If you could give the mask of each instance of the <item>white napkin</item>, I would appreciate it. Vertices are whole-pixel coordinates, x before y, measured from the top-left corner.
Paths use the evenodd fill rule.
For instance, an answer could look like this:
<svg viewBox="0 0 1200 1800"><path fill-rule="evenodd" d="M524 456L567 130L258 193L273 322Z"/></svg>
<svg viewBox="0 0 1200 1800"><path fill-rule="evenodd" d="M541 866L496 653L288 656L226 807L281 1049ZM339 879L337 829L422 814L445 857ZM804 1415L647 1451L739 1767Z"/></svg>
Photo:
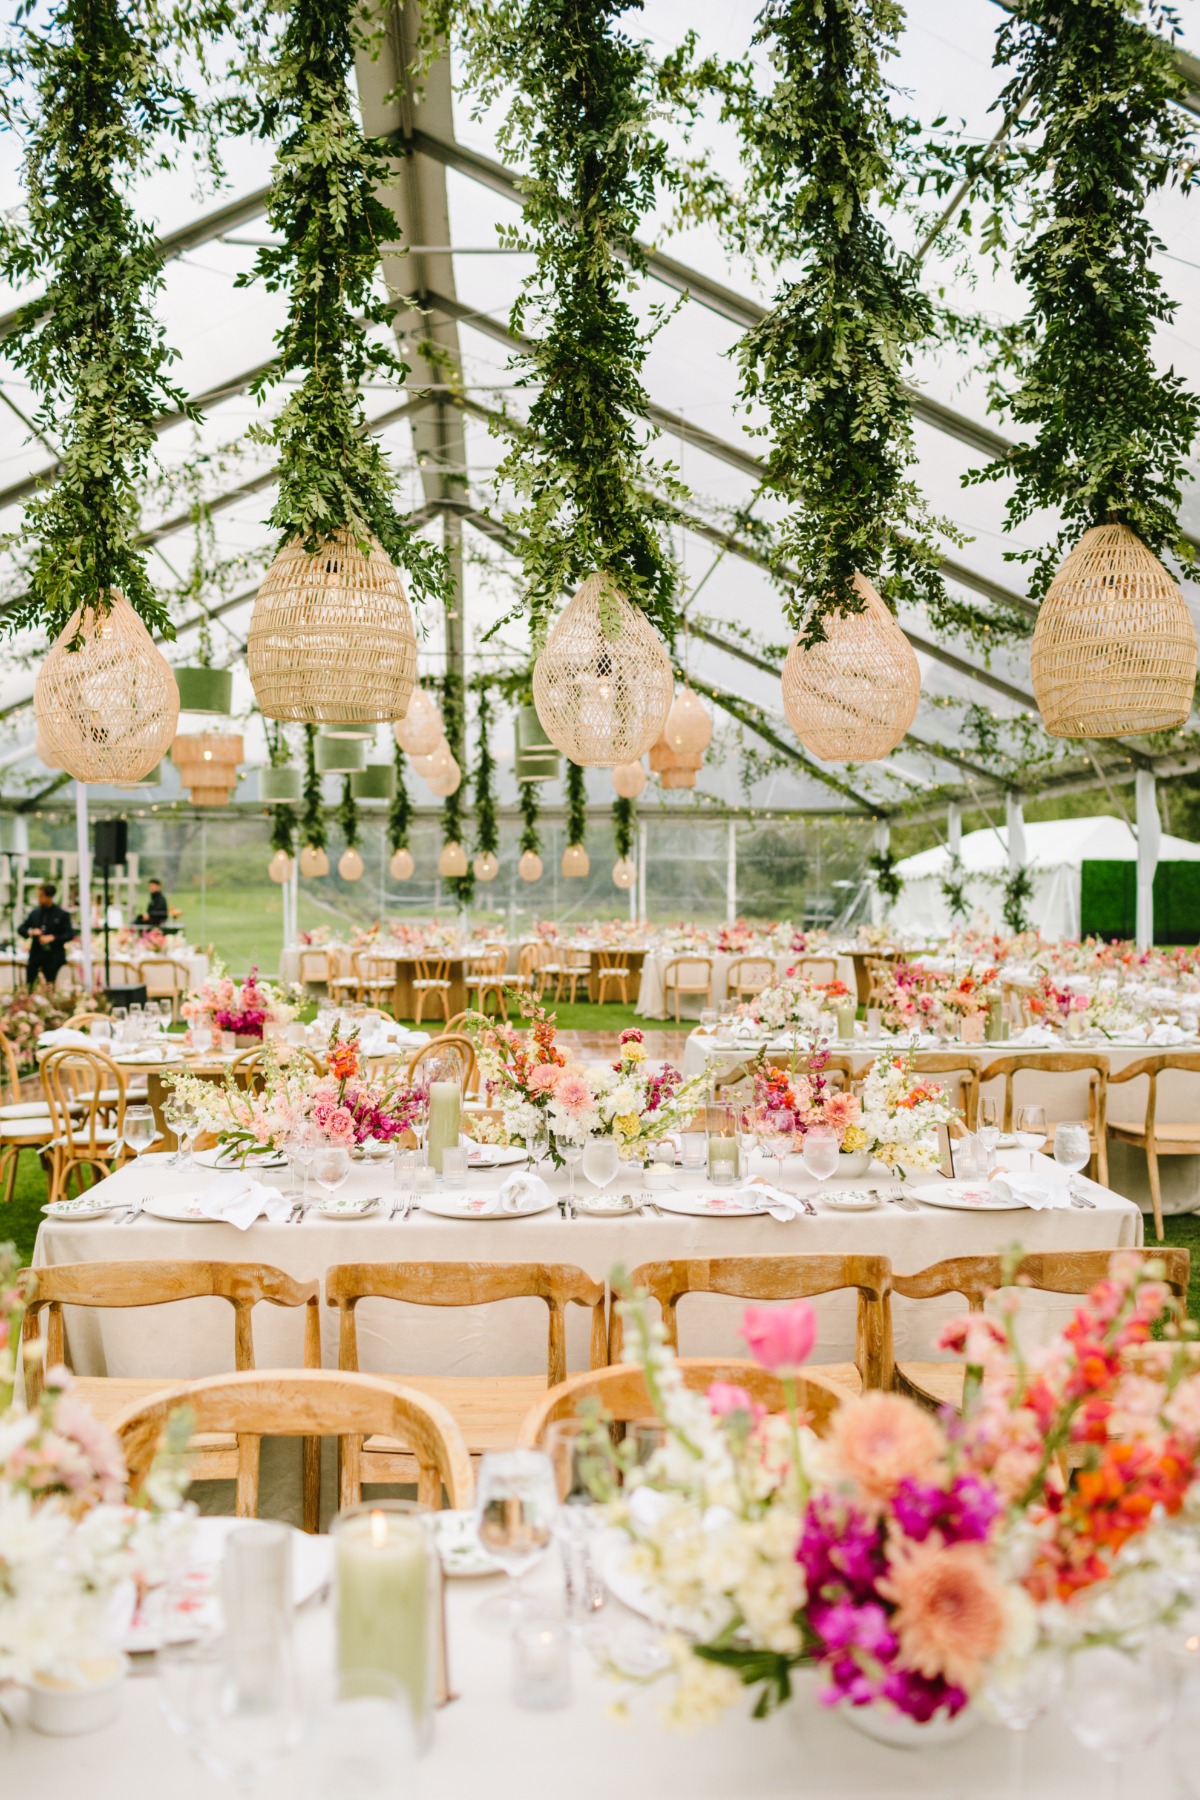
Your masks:
<svg viewBox="0 0 1200 1800"><path fill-rule="evenodd" d="M1015 1034L1008 1040L1009 1044L1043 1047L1055 1046L1059 1041L1058 1036L1045 1024L1033 1024Z"/></svg>
<svg viewBox="0 0 1200 1800"><path fill-rule="evenodd" d="M787 1222L802 1215L804 1211L803 1203L799 1198L779 1188L760 1177L754 1177L732 1191L731 1197L749 1199L779 1222ZM769 1203L765 1206L761 1205L764 1200Z"/></svg>
<svg viewBox="0 0 1200 1800"><path fill-rule="evenodd" d="M549 1204L554 1204L554 1197L546 1183L538 1176L523 1172L509 1176L501 1186L498 1195L498 1210L504 1213L517 1214L543 1209Z"/></svg>
<svg viewBox="0 0 1200 1800"><path fill-rule="evenodd" d="M44 1032L38 1039L38 1048L47 1048L78 1045L94 1046L95 1041L90 1035L81 1031L58 1028Z"/></svg>
<svg viewBox="0 0 1200 1800"><path fill-rule="evenodd" d="M1163 1022L1155 1026L1150 1032L1146 1040L1147 1044L1159 1047L1176 1045L1189 1041L1189 1034L1177 1026L1168 1022Z"/></svg>
<svg viewBox="0 0 1200 1800"><path fill-rule="evenodd" d="M246 1230L260 1215L272 1222L283 1222L289 1214L294 1202L255 1179L249 1170L239 1170L215 1177L199 1195L199 1205L204 1216L230 1223L240 1230Z"/></svg>
<svg viewBox="0 0 1200 1800"><path fill-rule="evenodd" d="M1069 1190L1067 1184L1050 1179L1042 1174L1032 1176L1013 1171L992 1175L990 1185L1003 1197L1034 1210L1049 1210L1069 1205Z"/></svg>

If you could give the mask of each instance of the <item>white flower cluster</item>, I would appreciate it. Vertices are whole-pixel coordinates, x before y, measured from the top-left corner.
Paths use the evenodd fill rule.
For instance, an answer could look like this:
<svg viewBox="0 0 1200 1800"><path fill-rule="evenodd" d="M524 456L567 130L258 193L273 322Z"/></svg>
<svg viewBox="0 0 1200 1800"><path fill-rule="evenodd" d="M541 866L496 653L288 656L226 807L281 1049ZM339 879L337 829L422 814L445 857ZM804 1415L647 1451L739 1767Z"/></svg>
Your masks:
<svg viewBox="0 0 1200 1800"><path fill-rule="evenodd" d="M817 1029L822 1013L829 1010L829 1002L826 996L807 979L796 976L785 976L767 986L739 1011L772 1032L795 1028L811 1032Z"/></svg>
<svg viewBox="0 0 1200 1800"><path fill-rule="evenodd" d="M888 1167L903 1166L916 1169L935 1169L940 1161L935 1128L957 1116L957 1109L948 1103L939 1085L916 1074L909 1058L886 1053L877 1058L862 1087L860 1124L869 1136L872 1154Z"/></svg>

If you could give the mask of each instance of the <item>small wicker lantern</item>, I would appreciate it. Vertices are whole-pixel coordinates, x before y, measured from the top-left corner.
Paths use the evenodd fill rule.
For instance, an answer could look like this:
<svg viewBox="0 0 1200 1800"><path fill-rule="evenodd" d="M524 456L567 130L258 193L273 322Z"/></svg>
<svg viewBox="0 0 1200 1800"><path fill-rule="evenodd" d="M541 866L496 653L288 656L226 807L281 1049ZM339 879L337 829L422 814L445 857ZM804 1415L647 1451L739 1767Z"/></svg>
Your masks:
<svg viewBox="0 0 1200 1800"><path fill-rule="evenodd" d="M452 754L447 739L442 735L431 751L417 755L410 756L410 762L414 772L425 779L440 769L448 767Z"/></svg>
<svg viewBox="0 0 1200 1800"><path fill-rule="evenodd" d="M291 879L293 867L292 859L286 850L281 849L276 851L272 857L268 867L269 878L274 882L281 885L286 883Z"/></svg>
<svg viewBox="0 0 1200 1800"><path fill-rule="evenodd" d="M430 793L436 797L444 799L456 792L461 783L462 777L460 768L455 758L449 754L448 764L425 778Z"/></svg>
<svg viewBox="0 0 1200 1800"><path fill-rule="evenodd" d="M701 752L687 753L675 749L664 734L650 749L649 762L651 771L658 775L661 786L665 789L694 788L697 774L703 761Z"/></svg>
<svg viewBox="0 0 1200 1800"><path fill-rule="evenodd" d="M415 863L410 851L403 846L394 852L389 863L389 872L392 878L398 881L406 881L414 875Z"/></svg>
<svg viewBox="0 0 1200 1800"><path fill-rule="evenodd" d="M537 713L551 741L573 761L583 767L610 767L635 760L659 738L673 697L673 678L667 651L643 612L634 607L607 576L595 573L582 584L553 627L534 668L533 687Z"/></svg>
<svg viewBox="0 0 1200 1800"><path fill-rule="evenodd" d="M685 686L679 691L668 713L663 735L674 751L687 754L702 754L711 744L713 733L712 719L696 692Z"/></svg>
<svg viewBox="0 0 1200 1800"><path fill-rule="evenodd" d="M193 804L203 806L227 805L238 780L237 769L244 755L242 736L212 732L181 735L175 738L171 753L184 787L188 789Z"/></svg>
<svg viewBox="0 0 1200 1800"><path fill-rule="evenodd" d="M473 863L473 871L476 879L483 883L488 883L495 879L499 871L499 864L498 859L494 853L489 851L485 851L477 855Z"/></svg>
<svg viewBox="0 0 1200 1800"><path fill-rule="evenodd" d="M914 651L872 584L857 571L852 582L866 604L859 615L836 615L827 622L827 641L806 649L798 637L790 649L783 672L783 700L786 717L804 746L822 761L864 763L884 758L903 738L915 718L920 690L920 671Z"/></svg>
<svg viewBox="0 0 1200 1800"><path fill-rule="evenodd" d="M355 847L347 847L343 852L338 863L338 872L340 877L347 882L353 882L361 878L364 872L364 864L362 856Z"/></svg>
<svg viewBox="0 0 1200 1800"><path fill-rule="evenodd" d="M615 864L612 873L613 882L620 889L631 889L636 881L636 865L631 858L621 858Z"/></svg>
<svg viewBox="0 0 1200 1800"><path fill-rule="evenodd" d="M646 772L640 760L628 763L616 765L611 772L612 786L619 797L635 800L643 791L647 783Z"/></svg>
<svg viewBox="0 0 1200 1800"><path fill-rule="evenodd" d="M1181 590L1149 548L1126 525L1113 523L1090 527L1056 574L1039 609L1031 647L1031 681L1047 733L1061 738L1107 738L1168 730L1185 724L1191 712L1197 665L1197 635Z"/></svg>
<svg viewBox="0 0 1200 1800"><path fill-rule="evenodd" d="M567 878L584 878L590 873L590 860L586 848L581 844L573 844L565 847L561 861L561 874Z"/></svg>
<svg viewBox="0 0 1200 1800"><path fill-rule="evenodd" d="M444 844L439 856L438 873L442 878L464 878L468 872L468 863L465 851L461 843L451 841Z"/></svg>
<svg viewBox="0 0 1200 1800"><path fill-rule="evenodd" d="M46 656L34 687L34 710L41 743L57 767L84 783L133 783L158 765L175 736L180 697L172 669L153 643L145 626L123 595L114 589L109 595L110 611L98 620L91 606L74 613ZM67 646L79 635L80 647L72 652Z"/></svg>
<svg viewBox="0 0 1200 1800"><path fill-rule="evenodd" d="M522 880L529 882L535 882L541 879L544 871L543 859L536 852L528 850L522 853L518 863L518 873Z"/></svg>
<svg viewBox="0 0 1200 1800"><path fill-rule="evenodd" d="M398 574L379 544L374 541L365 557L349 528L343 527L331 533L318 553L310 555L299 538L288 543L270 565L256 598L249 628L247 657L250 676L261 711L267 718L343 725L404 718L416 680L416 639L411 611Z"/></svg>
<svg viewBox="0 0 1200 1800"><path fill-rule="evenodd" d="M299 861L300 874L308 878L318 878L328 876L330 867L328 857L324 849L308 844L302 848Z"/></svg>
<svg viewBox="0 0 1200 1800"><path fill-rule="evenodd" d="M444 736L444 727L441 713L431 695L418 686L413 692L405 716L394 723L393 732L397 745L411 756L423 755L433 751Z"/></svg>

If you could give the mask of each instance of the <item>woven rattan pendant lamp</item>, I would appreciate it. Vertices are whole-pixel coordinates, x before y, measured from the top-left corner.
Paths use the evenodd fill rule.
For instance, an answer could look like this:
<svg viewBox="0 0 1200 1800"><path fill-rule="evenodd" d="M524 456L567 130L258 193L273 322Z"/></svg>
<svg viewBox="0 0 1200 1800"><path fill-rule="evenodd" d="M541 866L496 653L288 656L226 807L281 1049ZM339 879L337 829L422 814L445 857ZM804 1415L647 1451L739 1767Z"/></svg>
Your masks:
<svg viewBox="0 0 1200 1800"><path fill-rule="evenodd" d="M611 772L612 785L619 797L635 800L643 791L647 782L646 772L640 761L634 761L629 763L616 765Z"/></svg>
<svg viewBox="0 0 1200 1800"><path fill-rule="evenodd" d="M632 888L636 880L637 874L636 865L632 858L624 857L618 859L613 868L612 877L614 884L619 888L625 890Z"/></svg>
<svg viewBox="0 0 1200 1800"><path fill-rule="evenodd" d="M584 581L553 627L534 668L533 687L536 710L549 739L574 762L584 767L611 767L636 760L660 737L673 696L673 674L664 646L643 612L633 606L607 575L593 574Z"/></svg>
<svg viewBox="0 0 1200 1800"><path fill-rule="evenodd" d="M584 845L576 843L568 845L563 852L560 866L562 877L572 879L586 877L590 871L590 858Z"/></svg>
<svg viewBox="0 0 1200 1800"><path fill-rule="evenodd" d="M411 611L401 581L389 558L373 538L365 556L352 531L343 526L331 533L320 550L311 556L300 539L289 541L272 562L256 597L248 635L248 668L259 707L267 718L314 723L350 724L404 719L416 679L416 639Z"/></svg>
<svg viewBox="0 0 1200 1800"><path fill-rule="evenodd" d="M402 846L394 851L389 863L389 873L392 878L398 881L405 881L411 879L415 870L415 864L411 853L407 848Z"/></svg>
<svg viewBox="0 0 1200 1800"><path fill-rule="evenodd" d="M239 764L245 755L242 736L212 732L176 736L172 746L172 759L179 771L182 785L189 790L192 804L203 806L227 805L237 784Z"/></svg>
<svg viewBox="0 0 1200 1800"><path fill-rule="evenodd" d="M449 841L444 844L439 856L438 872L441 877L448 879L461 879L468 874L468 863L466 853L460 842Z"/></svg>
<svg viewBox="0 0 1200 1800"><path fill-rule="evenodd" d="M56 766L83 783L135 783L157 766L174 738L179 709L179 694L172 669L154 645L144 624L121 593L114 590L109 596L110 610L99 620L90 606L75 612L44 660L34 687L34 713L40 741ZM78 638L79 648L67 649Z"/></svg>
<svg viewBox="0 0 1200 1800"><path fill-rule="evenodd" d="M497 856L492 851L482 851L475 858L472 866L475 878L482 883L488 883L495 879L499 872L499 864Z"/></svg>
<svg viewBox="0 0 1200 1800"><path fill-rule="evenodd" d="M324 848L311 844L305 844L301 850L299 861L300 873L307 878L320 878L328 875L330 867L328 856Z"/></svg>
<svg viewBox="0 0 1200 1800"><path fill-rule="evenodd" d="M920 691L920 674L915 653L873 585L857 571L852 582L865 603L861 614L832 616L827 622L827 641L807 649L798 636L788 653L783 672L783 703L788 720L804 747L823 761L862 763L884 758L904 737L915 717Z"/></svg>
<svg viewBox="0 0 1200 1800"><path fill-rule="evenodd" d="M648 760L651 771L658 775L661 786L665 789L694 788L697 774L702 764L701 752L687 753L676 749L665 734L651 747Z"/></svg>
<svg viewBox="0 0 1200 1800"><path fill-rule="evenodd" d="M677 694L668 713L663 735L674 752L688 755L701 754L710 746L713 735L713 721L696 692L685 686Z"/></svg>
<svg viewBox="0 0 1200 1800"><path fill-rule="evenodd" d="M1183 594L1160 561L1130 528L1116 522L1090 527L1057 572L1038 611L1031 649L1031 681L1047 733L1062 738L1107 738L1170 729L1186 723L1191 711L1197 667L1197 637Z"/></svg>
<svg viewBox="0 0 1200 1800"><path fill-rule="evenodd" d="M521 854L518 864L518 873L521 879L527 882L539 881L542 877L544 872L544 866L542 858L536 851L526 850Z"/></svg>

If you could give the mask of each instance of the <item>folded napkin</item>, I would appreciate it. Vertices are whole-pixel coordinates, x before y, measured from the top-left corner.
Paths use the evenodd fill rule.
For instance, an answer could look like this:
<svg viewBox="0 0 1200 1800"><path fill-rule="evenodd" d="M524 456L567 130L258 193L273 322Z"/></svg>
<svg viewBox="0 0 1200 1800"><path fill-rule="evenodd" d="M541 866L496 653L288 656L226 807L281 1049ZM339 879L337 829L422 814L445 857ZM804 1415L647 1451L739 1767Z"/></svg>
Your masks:
<svg viewBox="0 0 1200 1800"><path fill-rule="evenodd" d="M1034 1210L1049 1210L1070 1205L1069 1185L1040 1173L1033 1175L1007 1171L992 1176L990 1185L1004 1198Z"/></svg>
<svg viewBox="0 0 1200 1800"><path fill-rule="evenodd" d="M42 1033L38 1040L38 1048L50 1048L77 1045L95 1046L95 1041L88 1033L59 1027Z"/></svg>
<svg viewBox="0 0 1200 1800"><path fill-rule="evenodd" d="M249 1170L239 1170L217 1176L200 1194L198 1203L203 1216L230 1223L244 1231L261 1215L272 1222L284 1222L295 1202L255 1179Z"/></svg>
<svg viewBox="0 0 1200 1800"><path fill-rule="evenodd" d="M1190 1034L1176 1025L1169 1023L1160 1023L1151 1030L1146 1040L1147 1044L1158 1047L1177 1045L1190 1040Z"/></svg>
<svg viewBox="0 0 1200 1800"><path fill-rule="evenodd" d="M554 1197L546 1182L534 1174L523 1172L509 1176L501 1186L498 1195L498 1210L507 1214L519 1214L543 1209L555 1203Z"/></svg>
<svg viewBox="0 0 1200 1800"><path fill-rule="evenodd" d="M788 1193L760 1177L754 1177L730 1192L732 1197L749 1200L780 1222L787 1222L802 1215L804 1211L803 1202L796 1196Z"/></svg>
<svg viewBox="0 0 1200 1800"><path fill-rule="evenodd" d="M1050 1047L1056 1045L1059 1041L1058 1037L1050 1028L1043 1024L1033 1024L1015 1034L1008 1040L1010 1044L1041 1047Z"/></svg>

